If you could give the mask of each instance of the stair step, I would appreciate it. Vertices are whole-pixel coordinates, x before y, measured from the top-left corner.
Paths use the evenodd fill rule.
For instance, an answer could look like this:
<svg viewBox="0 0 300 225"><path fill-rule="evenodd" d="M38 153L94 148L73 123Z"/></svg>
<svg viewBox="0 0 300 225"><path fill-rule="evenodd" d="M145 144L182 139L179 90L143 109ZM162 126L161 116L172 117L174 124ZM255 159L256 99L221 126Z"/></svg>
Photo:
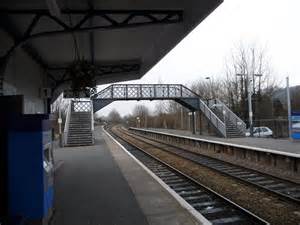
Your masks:
<svg viewBox="0 0 300 225"><path fill-rule="evenodd" d="M75 125L79 124L86 125L91 125L91 121L89 120L85 121L70 121L70 124L75 124Z"/></svg>
<svg viewBox="0 0 300 225"><path fill-rule="evenodd" d="M87 132L91 131L91 128L69 128L69 132L72 131L76 131L74 132L78 131Z"/></svg>
<svg viewBox="0 0 300 225"><path fill-rule="evenodd" d="M90 134L84 134L86 135L80 134L69 134L68 137L69 139L71 137L82 138L92 137L94 135Z"/></svg>
<svg viewBox="0 0 300 225"><path fill-rule="evenodd" d="M69 132L70 130L77 131L91 131L91 128L85 128L81 127L83 128L69 128Z"/></svg>
<svg viewBox="0 0 300 225"><path fill-rule="evenodd" d="M68 125L79 126L91 126L91 124L89 123L81 123L83 122L79 123L72 123L72 122Z"/></svg>
<svg viewBox="0 0 300 225"><path fill-rule="evenodd" d="M68 144L70 142L90 142L94 139L91 137L89 138L68 138L68 142L67 140Z"/></svg>
<svg viewBox="0 0 300 225"><path fill-rule="evenodd" d="M94 136L92 134L84 135L73 134L69 134L68 137L69 138L90 138Z"/></svg>
<svg viewBox="0 0 300 225"><path fill-rule="evenodd" d="M77 126L69 125L69 128L78 129L84 128L87 129L91 129L91 126L84 126L80 125L82 126Z"/></svg>
<svg viewBox="0 0 300 225"><path fill-rule="evenodd" d="M80 133L71 133L67 136L70 137L74 138L72 137L79 138L93 137L93 135L92 134L84 135Z"/></svg>
<svg viewBox="0 0 300 225"><path fill-rule="evenodd" d="M91 128L86 128L80 127L82 128L69 128L69 131L91 131Z"/></svg>
<svg viewBox="0 0 300 225"><path fill-rule="evenodd" d="M82 121L80 122L70 122L69 125L87 125L91 126L91 122L89 121L83 121L85 122Z"/></svg>
<svg viewBox="0 0 300 225"><path fill-rule="evenodd" d="M68 144L71 143L91 143L94 141L91 139L87 140L68 140L67 144L68 142Z"/></svg>
<svg viewBox="0 0 300 225"><path fill-rule="evenodd" d="M75 144L83 143L81 144L86 143L91 143L94 141L91 139L87 140L68 140L67 142L68 144L77 143Z"/></svg>

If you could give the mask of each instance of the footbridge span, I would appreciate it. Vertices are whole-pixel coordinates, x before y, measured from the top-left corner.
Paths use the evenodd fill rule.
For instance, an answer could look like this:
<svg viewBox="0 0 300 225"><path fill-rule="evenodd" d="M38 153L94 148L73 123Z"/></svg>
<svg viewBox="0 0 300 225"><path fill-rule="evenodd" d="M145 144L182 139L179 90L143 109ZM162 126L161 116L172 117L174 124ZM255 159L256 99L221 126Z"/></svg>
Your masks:
<svg viewBox="0 0 300 225"><path fill-rule="evenodd" d="M92 98L94 113L100 110L104 107L115 101L142 100L173 100L190 110L193 114L193 132L195 132L195 113L193 112L199 111L204 115L222 137L226 137L245 136L246 124L224 104L218 100L210 101L207 105L201 98L201 97L191 90L183 85L179 84L113 84L90 97Z"/></svg>

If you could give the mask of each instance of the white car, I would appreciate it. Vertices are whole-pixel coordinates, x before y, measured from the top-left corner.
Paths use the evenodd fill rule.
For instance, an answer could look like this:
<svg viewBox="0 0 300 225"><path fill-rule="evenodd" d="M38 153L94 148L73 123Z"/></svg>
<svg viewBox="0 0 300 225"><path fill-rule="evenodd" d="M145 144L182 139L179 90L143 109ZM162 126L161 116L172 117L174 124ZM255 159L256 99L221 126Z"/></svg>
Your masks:
<svg viewBox="0 0 300 225"><path fill-rule="evenodd" d="M253 130L253 136L256 137L273 137L273 132L270 128L266 127L254 127ZM246 136L248 137L250 136L250 132L249 129L246 133Z"/></svg>

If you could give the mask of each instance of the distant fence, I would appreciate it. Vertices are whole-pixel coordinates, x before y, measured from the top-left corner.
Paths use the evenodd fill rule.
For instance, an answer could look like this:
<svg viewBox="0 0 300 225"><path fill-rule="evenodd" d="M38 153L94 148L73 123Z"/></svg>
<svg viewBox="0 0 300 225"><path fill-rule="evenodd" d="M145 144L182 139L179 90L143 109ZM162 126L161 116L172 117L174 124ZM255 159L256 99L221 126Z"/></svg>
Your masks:
<svg viewBox="0 0 300 225"><path fill-rule="evenodd" d="M286 119L264 119L260 120L255 120L254 122L254 126L257 127L261 126L265 126L269 128L273 131L273 134L274 138L287 138L289 134L288 129L288 120Z"/></svg>

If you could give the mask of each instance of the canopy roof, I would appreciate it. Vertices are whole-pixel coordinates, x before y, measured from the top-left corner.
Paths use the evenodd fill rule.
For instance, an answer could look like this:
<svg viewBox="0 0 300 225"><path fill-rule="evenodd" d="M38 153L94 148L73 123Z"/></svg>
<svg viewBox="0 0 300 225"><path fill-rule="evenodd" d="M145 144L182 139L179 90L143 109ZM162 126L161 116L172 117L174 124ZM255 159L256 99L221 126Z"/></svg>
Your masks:
<svg viewBox="0 0 300 225"><path fill-rule="evenodd" d="M221 0L113 0L93 0L87 1L81 0L0 0L0 27L14 39L16 44L6 50L7 56L17 48L22 47L40 64L48 71L52 79L58 81L61 74L78 56L99 67L99 75L97 79L98 84L114 82L140 78L150 69L223 1Z"/></svg>

